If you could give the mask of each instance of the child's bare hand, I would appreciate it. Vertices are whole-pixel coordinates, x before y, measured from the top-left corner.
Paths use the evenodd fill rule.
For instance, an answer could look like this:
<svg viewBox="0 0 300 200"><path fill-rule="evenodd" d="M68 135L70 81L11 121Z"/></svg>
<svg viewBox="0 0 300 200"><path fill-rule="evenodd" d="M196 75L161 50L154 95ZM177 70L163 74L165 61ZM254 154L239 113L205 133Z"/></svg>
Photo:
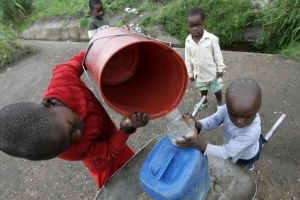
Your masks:
<svg viewBox="0 0 300 200"><path fill-rule="evenodd" d="M142 127L148 124L148 122L150 118L147 114L138 112L132 115L128 118L123 118L120 124L121 128L137 128Z"/></svg>
<svg viewBox="0 0 300 200"><path fill-rule="evenodd" d="M223 72L217 72L217 78L222 78L223 74Z"/></svg>
<svg viewBox="0 0 300 200"><path fill-rule="evenodd" d="M183 136L184 140L176 140L176 145L181 148L192 147L196 147L199 141L198 132L195 128L194 130L194 134L192 136L186 137L188 136Z"/></svg>
<svg viewBox="0 0 300 200"><path fill-rule="evenodd" d="M193 117L191 113L185 113L181 116L184 118L189 119L193 119L191 120L196 121L194 117Z"/></svg>
<svg viewBox="0 0 300 200"><path fill-rule="evenodd" d="M193 117L193 115L189 113L184 113L182 116L182 117L185 121L185 119L188 121L193 120L195 125L195 127L199 132L201 130L201 126L200 122L195 119L195 117Z"/></svg>

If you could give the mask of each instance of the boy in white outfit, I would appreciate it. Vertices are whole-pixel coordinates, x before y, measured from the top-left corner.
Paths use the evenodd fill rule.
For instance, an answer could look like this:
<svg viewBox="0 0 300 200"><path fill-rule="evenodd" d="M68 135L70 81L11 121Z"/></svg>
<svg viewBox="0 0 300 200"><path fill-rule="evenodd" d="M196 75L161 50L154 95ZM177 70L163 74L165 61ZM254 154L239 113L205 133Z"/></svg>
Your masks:
<svg viewBox="0 0 300 200"><path fill-rule="evenodd" d="M187 69L190 82L193 82L196 78L196 87L199 88L202 96L206 96L209 88L215 95L217 100L217 110L222 106L222 83L216 79L223 77L223 71L226 67L223 62L223 58L221 50L219 44L219 39L214 35L204 30L205 25L204 18L204 11L200 8L196 7L190 9L187 14L187 20L189 35L186 39L185 44L185 62ZM199 109L200 111L207 106L207 98Z"/></svg>

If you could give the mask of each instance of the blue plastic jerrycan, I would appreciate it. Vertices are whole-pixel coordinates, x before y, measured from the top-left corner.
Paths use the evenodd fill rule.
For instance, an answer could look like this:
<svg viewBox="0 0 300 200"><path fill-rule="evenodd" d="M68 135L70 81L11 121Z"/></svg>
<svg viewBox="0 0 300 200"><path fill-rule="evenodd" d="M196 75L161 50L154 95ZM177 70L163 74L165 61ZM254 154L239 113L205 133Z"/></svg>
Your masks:
<svg viewBox="0 0 300 200"><path fill-rule="evenodd" d="M139 183L144 192L150 197L155 200L169 199L172 200L198 200L205 199L210 186L210 174L207 157L202 154L199 150L192 148L179 148L172 144L167 136L163 136L153 148L147 157L142 166L139 173Z"/></svg>

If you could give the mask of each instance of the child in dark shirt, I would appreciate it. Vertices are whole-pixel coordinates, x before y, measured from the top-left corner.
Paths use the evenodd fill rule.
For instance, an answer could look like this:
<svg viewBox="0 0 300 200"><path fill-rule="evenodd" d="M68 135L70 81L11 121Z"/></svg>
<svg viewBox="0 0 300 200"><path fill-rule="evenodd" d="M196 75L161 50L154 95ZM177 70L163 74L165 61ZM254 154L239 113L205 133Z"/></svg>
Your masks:
<svg viewBox="0 0 300 200"><path fill-rule="evenodd" d="M105 13L103 3L102 4L101 0L89 0L89 4L90 10L92 17L88 25L88 33L89 39L93 37L94 35L100 31L109 27L110 25L108 21L108 20L103 17Z"/></svg>

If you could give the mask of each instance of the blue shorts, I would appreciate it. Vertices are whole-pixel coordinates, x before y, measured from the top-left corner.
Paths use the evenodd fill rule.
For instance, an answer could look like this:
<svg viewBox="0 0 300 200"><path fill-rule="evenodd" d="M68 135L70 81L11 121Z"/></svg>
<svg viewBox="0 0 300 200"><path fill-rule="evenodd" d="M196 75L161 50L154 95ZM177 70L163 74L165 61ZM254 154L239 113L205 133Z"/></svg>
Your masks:
<svg viewBox="0 0 300 200"><path fill-rule="evenodd" d="M213 79L212 81L206 82L196 82L196 87L200 89L200 91L208 90L209 89L212 93L216 93L221 90L222 86L222 83L218 83L217 80L217 78Z"/></svg>

